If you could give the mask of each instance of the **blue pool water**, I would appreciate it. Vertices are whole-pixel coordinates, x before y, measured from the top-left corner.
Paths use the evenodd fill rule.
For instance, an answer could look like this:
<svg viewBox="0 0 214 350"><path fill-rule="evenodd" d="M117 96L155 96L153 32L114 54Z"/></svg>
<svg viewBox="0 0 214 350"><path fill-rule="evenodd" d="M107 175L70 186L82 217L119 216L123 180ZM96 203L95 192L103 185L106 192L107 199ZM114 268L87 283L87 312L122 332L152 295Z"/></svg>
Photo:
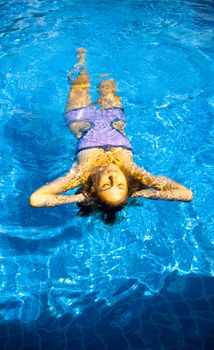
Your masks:
<svg viewBox="0 0 214 350"><path fill-rule="evenodd" d="M214 70L214 4L212 0L107 0L52 0L1 0L0 7L1 126L0 131L1 162L0 279L0 349L7 350L65 350L93 349L106 350L130 349L205 350L214 349L214 274L213 175L214 157L213 142L214 92L213 88ZM97 99L98 74L107 73L116 80L127 117L127 133L130 137L135 153L135 161L153 173L168 176L190 187L194 193L194 200L190 203L138 200L132 201L119 213L113 225L106 224L99 213L86 217L79 216L76 205L36 209L28 206L29 195L40 186L64 174L72 165L76 143L64 124L63 113L69 88L67 73L75 63L76 47L88 48L87 66L91 77L93 101Z"/></svg>

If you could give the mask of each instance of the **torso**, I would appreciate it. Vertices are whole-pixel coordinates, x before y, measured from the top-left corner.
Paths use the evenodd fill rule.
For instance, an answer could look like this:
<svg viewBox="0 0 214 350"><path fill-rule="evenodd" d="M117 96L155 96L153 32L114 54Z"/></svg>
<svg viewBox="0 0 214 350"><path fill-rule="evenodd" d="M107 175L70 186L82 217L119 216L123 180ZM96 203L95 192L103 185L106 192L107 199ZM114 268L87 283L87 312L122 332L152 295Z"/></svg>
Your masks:
<svg viewBox="0 0 214 350"><path fill-rule="evenodd" d="M124 111L120 108L96 109L89 106L74 110L72 110L66 113L65 116L66 122L69 126L71 130L78 138L77 153L87 150L96 148L101 149L111 149L115 148L126 149L132 151L130 140L124 135L125 118Z"/></svg>
<svg viewBox="0 0 214 350"><path fill-rule="evenodd" d="M114 164L118 166L118 167L122 169L127 166L133 162L133 153L130 151L121 147L112 147L107 150L100 148L94 148L80 151L76 156L77 163L79 166L84 168L86 172L92 172L95 168L104 166L110 164Z"/></svg>

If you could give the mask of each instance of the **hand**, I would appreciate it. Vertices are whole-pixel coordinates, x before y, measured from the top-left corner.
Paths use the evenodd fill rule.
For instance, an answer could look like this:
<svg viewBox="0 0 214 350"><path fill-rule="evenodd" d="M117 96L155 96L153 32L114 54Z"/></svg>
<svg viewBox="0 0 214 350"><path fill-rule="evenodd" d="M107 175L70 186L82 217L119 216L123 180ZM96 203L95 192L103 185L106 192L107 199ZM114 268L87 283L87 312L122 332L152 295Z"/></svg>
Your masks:
<svg viewBox="0 0 214 350"><path fill-rule="evenodd" d="M88 201L87 200L87 196L82 193L79 194L78 194L74 197L76 198L76 202L80 203Z"/></svg>

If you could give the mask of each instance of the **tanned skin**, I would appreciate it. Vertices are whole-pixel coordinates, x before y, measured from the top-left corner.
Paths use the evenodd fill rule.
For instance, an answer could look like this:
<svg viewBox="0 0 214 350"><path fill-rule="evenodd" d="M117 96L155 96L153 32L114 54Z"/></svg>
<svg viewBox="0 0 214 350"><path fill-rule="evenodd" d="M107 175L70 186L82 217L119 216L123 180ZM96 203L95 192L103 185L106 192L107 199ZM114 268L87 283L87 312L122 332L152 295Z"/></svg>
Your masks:
<svg viewBox="0 0 214 350"><path fill-rule="evenodd" d="M96 174L95 181L97 196L104 202L109 205L116 206L123 202L127 195L128 191L127 176L131 177L142 188L132 194L132 197L142 197L150 199L155 199L183 201L191 201L193 196L192 191L184 186L170 179L163 176L156 176L137 166L133 161L133 156L132 152L121 147L112 147L107 152L101 148L94 148L81 151L77 153L76 161L71 168L65 175L40 188L31 195L30 200L30 205L36 207L51 206L55 206L68 203L80 202L84 202L88 200L87 196L81 193L74 195L63 195L62 193L77 187L85 185L92 174ZM81 68L79 74L71 86L66 109L67 112L71 110L86 107L91 104L90 93L89 95L90 81L85 66L85 58L86 50L82 48L78 48L78 61L74 68ZM108 79L99 84L99 96L98 103L102 109L117 107L122 108L121 98L116 94L116 82L112 79ZM81 137L83 132L89 128L90 124L86 122L74 122L69 125L71 131L77 138ZM113 126L121 132L125 134L125 122L115 122Z"/></svg>

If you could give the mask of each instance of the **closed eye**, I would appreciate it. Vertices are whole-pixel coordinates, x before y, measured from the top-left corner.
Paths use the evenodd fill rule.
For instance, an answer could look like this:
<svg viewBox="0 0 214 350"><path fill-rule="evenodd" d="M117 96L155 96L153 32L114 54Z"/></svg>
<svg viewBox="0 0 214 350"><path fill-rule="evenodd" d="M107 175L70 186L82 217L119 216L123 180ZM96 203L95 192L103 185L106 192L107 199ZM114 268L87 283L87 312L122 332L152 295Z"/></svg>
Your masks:
<svg viewBox="0 0 214 350"><path fill-rule="evenodd" d="M121 189L123 189L124 191L125 187L123 184L118 184L117 186Z"/></svg>
<svg viewBox="0 0 214 350"><path fill-rule="evenodd" d="M105 191L111 188L112 187L111 184L105 184L101 187L101 191ZM118 184L117 187L122 190L125 190L125 186L122 184Z"/></svg>
<svg viewBox="0 0 214 350"><path fill-rule="evenodd" d="M109 184L104 184L101 188L102 191L105 191L111 188L111 185Z"/></svg>

